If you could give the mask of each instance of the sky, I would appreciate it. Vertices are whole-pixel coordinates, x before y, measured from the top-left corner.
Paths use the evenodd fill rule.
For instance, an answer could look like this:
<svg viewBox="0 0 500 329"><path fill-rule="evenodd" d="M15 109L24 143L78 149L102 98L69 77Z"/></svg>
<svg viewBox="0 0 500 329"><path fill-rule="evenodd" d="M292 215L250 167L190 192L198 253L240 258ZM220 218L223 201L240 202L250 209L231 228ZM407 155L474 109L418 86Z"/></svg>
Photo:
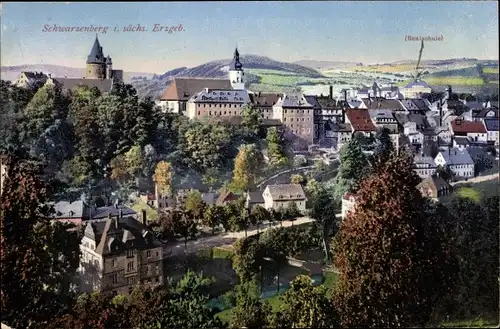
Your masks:
<svg viewBox="0 0 500 329"><path fill-rule="evenodd" d="M297 2L222 2L82 3L0 3L1 25L0 36L1 54L0 61L2 66L29 64L54 64L83 68L95 38L95 32L50 32L44 27L108 27L107 32L98 34L104 53L112 57L114 68L127 71L160 73L182 66L192 67L213 60L231 58L236 44L242 54L262 55L277 60L290 62L302 60L344 61L361 62L365 64L386 63L400 60L417 59L420 43L415 41L405 41L405 36L442 36L442 41L426 41L422 59L473 58L499 60L498 23L498 5L496 1L439 1L387 2L377 1L343 2L339 1ZM182 29L171 33L153 30L155 24ZM122 31L128 25L144 27L144 32Z"/></svg>

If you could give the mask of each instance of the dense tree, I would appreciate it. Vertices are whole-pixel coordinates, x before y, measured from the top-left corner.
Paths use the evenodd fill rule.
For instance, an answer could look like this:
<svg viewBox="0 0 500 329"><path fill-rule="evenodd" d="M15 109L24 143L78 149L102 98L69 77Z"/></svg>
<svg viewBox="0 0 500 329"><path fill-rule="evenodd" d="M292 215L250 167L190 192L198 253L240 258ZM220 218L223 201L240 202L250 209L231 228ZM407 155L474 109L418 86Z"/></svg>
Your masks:
<svg viewBox="0 0 500 329"><path fill-rule="evenodd" d="M390 135L390 130L384 127L376 131L375 138L375 146L373 156L376 162L380 163L386 161L390 154L395 151Z"/></svg>
<svg viewBox="0 0 500 329"><path fill-rule="evenodd" d="M230 325L230 328L241 328L243 327L251 329L265 328L268 327L267 315L271 313L271 307L267 302L260 299L260 295L257 286L254 281L241 283L236 288L236 305L232 312L232 317Z"/></svg>
<svg viewBox="0 0 500 329"><path fill-rule="evenodd" d="M225 216L225 212L223 207L218 205L211 205L206 208L206 209L204 213L202 221L203 225L205 225L211 228L212 228L212 234L215 234L215 227L222 223Z"/></svg>
<svg viewBox="0 0 500 329"><path fill-rule="evenodd" d="M372 327L385 326L398 327L424 325L429 320L436 293L444 293L455 269L447 265L449 245L435 233L436 229L430 225L424 211L424 200L415 186L421 181L412 169L412 157L406 154L400 157L392 154L384 165L379 167L374 174L362 182L357 194L357 210L348 214L334 239L333 246L334 265L339 271L339 280L334 295L334 304L339 313L342 327Z"/></svg>
<svg viewBox="0 0 500 329"><path fill-rule="evenodd" d="M248 106L243 107L241 112L242 114L242 125L248 132L253 134L257 134L262 121L262 115L260 114L258 109L253 106L252 106L246 105Z"/></svg>
<svg viewBox="0 0 500 329"><path fill-rule="evenodd" d="M171 195L172 193L172 188L173 172L171 164L165 161L162 161L157 164L155 171L153 179L157 185L158 191L160 194Z"/></svg>
<svg viewBox="0 0 500 329"><path fill-rule="evenodd" d="M366 176L367 172L368 162L366 157L362 150L359 142L354 138L341 148L339 156L340 164L336 178L335 197L340 200L346 192L355 192L357 189L362 179Z"/></svg>
<svg viewBox="0 0 500 329"><path fill-rule="evenodd" d="M40 180L41 168L34 163L12 156L7 159L7 175L3 183L3 192L1 196L1 219L0 223L1 239L1 285L2 321L12 326L25 328L45 324L52 316L62 313L71 302L74 292L72 281L79 263L79 249L77 232L68 232L68 226L60 223L51 224L47 219L51 211L46 205L50 195L50 187Z"/></svg>
<svg viewBox="0 0 500 329"><path fill-rule="evenodd" d="M241 146L238 154L235 159L233 175L232 188L236 191L246 191L251 188L252 188L254 184L261 167L262 162L262 157L260 152L256 149L255 145L245 145Z"/></svg>
<svg viewBox="0 0 500 329"><path fill-rule="evenodd" d="M202 198L202 193L197 190L191 190L187 193L186 198L184 204L185 209L193 216L193 218L196 222L200 221L203 216L204 211L206 207L206 205Z"/></svg>
<svg viewBox="0 0 500 329"><path fill-rule="evenodd" d="M248 238L240 239L235 243L234 248L235 251L232 259L233 263L233 267L239 278L241 283L242 282L252 281L255 277L259 271L261 264L261 248L257 239L253 237Z"/></svg>
<svg viewBox="0 0 500 329"><path fill-rule="evenodd" d="M338 327L338 320L335 311L331 311L331 302L328 298L326 288L322 286L316 287L312 286L312 281L308 276L300 275L292 283L290 288L280 298L284 302L276 315L272 316L273 320L270 321L272 327L301 328L325 328Z"/></svg>
<svg viewBox="0 0 500 329"><path fill-rule="evenodd" d="M295 175L291 175L290 180L291 183L294 184L301 184L305 183L305 180L303 176L299 174L293 174Z"/></svg>
<svg viewBox="0 0 500 329"><path fill-rule="evenodd" d="M455 238L455 246L458 251L458 261L459 265L457 286L455 290L448 300L446 305L447 315L457 318L485 317L498 316L499 291L491 287L498 287L499 270L498 266L499 254L499 245L498 238L499 230L498 195L484 200L482 204L477 204L468 198L454 197L448 205L450 222L447 227L447 231Z"/></svg>
<svg viewBox="0 0 500 329"><path fill-rule="evenodd" d="M442 178L446 181L449 182L453 180L454 174L448 166L438 166L436 171L436 175L440 176Z"/></svg>
<svg viewBox="0 0 500 329"><path fill-rule="evenodd" d="M309 216L317 221L315 223L322 233L324 251L326 260L330 261L329 245L327 241L329 236L335 234L338 229L338 223L336 215L339 211L338 201L334 199L333 195L323 188L320 188L318 191L310 196L310 205Z"/></svg>
<svg viewBox="0 0 500 329"><path fill-rule="evenodd" d="M184 238L184 242L185 250L187 250L187 241L189 237L194 238L198 232L196 223L194 219L189 214L186 210L172 210L172 219L174 231L175 233L180 235Z"/></svg>
<svg viewBox="0 0 500 329"><path fill-rule="evenodd" d="M269 160L269 165L272 167L280 167L285 166L288 162L285 149L285 144L283 136L281 136L280 132L274 127L269 128L267 135L267 152Z"/></svg>

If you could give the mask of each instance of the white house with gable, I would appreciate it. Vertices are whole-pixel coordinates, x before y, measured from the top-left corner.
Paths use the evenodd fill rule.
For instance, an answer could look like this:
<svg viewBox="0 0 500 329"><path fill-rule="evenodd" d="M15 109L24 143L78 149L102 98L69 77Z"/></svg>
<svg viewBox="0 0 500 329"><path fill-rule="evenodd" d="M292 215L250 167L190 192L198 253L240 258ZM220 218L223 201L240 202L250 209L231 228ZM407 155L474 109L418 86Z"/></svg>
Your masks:
<svg viewBox="0 0 500 329"><path fill-rule="evenodd" d="M438 154L434 160L436 165L445 167L446 166L453 172L455 176L466 178L470 178L474 177L475 165L469 153L466 149L449 148L446 150L441 150Z"/></svg>

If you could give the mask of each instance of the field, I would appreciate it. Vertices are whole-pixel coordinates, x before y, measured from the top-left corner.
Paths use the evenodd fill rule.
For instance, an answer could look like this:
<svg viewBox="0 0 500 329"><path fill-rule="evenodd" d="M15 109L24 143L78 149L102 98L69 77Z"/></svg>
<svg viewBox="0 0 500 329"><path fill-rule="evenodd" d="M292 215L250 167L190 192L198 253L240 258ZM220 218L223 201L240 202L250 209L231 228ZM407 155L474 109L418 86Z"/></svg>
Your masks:
<svg viewBox="0 0 500 329"><path fill-rule="evenodd" d="M459 184L455 185L456 193L461 197L465 198L469 198L474 201L477 202L481 201L484 198L489 197L500 194L498 178L493 180L474 183L467 183Z"/></svg>
<svg viewBox="0 0 500 329"><path fill-rule="evenodd" d="M483 73L488 74L499 74L499 69L497 66L496 68L492 67L486 67L484 68L483 69Z"/></svg>
<svg viewBox="0 0 500 329"><path fill-rule="evenodd" d="M412 64L388 64L380 65L360 66L350 67L345 69L346 71L363 72L386 73L398 73L410 71L415 69L416 63Z"/></svg>
<svg viewBox="0 0 500 329"><path fill-rule="evenodd" d="M328 78L312 78L291 72L263 69L247 69L249 73L259 78L259 83L251 83L250 87L253 91L270 92L285 92L300 91L301 84L308 84L312 85L329 83Z"/></svg>

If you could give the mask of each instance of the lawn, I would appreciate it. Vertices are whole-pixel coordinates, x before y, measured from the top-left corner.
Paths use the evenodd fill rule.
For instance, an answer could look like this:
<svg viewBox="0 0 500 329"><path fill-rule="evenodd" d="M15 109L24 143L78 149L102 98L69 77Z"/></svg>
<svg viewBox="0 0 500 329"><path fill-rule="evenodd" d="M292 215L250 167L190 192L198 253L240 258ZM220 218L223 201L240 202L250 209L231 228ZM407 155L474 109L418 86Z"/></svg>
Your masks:
<svg viewBox="0 0 500 329"><path fill-rule="evenodd" d="M330 298L331 291L335 285L337 281L337 274L333 272L323 272L324 280L321 286L325 286L328 290ZM280 295L276 295L265 300L271 305L273 311L278 311L283 304L281 297L280 299L281 293L280 291ZM232 309L228 309L216 314L223 322L229 323L231 319L232 313Z"/></svg>
<svg viewBox="0 0 500 329"><path fill-rule="evenodd" d="M143 209L147 210L146 211L146 214L148 221L156 221L158 218L158 212L153 208L147 204L142 200L139 197L131 206L131 208L137 212L139 214L141 214Z"/></svg>
<svg viewBox="0 0 500 329"><path fill-rule="evenodd" d="M483 73L488 74L497 74L499 73L499 69L497 66L496 68L490 67L487 67L483 68Z"/></svg>
<svg viewBox="0 0 500 329"><path fill-rule="evenodd" d="M217 258L228 259L232 257L233 253L232 251L226 249L215 247L211 250L213 250L212 258Z"/></svg>
<svg viewBox="0 0 500 329"><path fill-rule="evenodd" d="M457 193L460 197L464 198L468 198L475 202L479 202L481 198L481 193L477 190L471 187L463 187L459 189Z"/></svg>

